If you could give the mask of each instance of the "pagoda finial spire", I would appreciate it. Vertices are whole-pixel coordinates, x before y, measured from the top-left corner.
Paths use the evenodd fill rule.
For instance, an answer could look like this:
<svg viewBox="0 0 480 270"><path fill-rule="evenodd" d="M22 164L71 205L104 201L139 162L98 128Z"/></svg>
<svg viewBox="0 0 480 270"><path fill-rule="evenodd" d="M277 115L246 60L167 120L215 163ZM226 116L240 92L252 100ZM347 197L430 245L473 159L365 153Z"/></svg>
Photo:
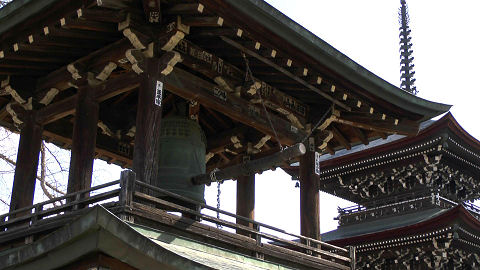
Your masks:
<svg viewBox="0 0 480 270"><path fill-rule="evenodd" d="M415 95L419 92L414 85L416 79L414 77L415 71L413 71L414 66L413 61L414 57L412 55L413 52L410 33L408 8L407 7L406 0L400 0L401 6L399 10L399 14L400 32L399 36L400 38L400 44L401 84L401 89Z"/></svg>

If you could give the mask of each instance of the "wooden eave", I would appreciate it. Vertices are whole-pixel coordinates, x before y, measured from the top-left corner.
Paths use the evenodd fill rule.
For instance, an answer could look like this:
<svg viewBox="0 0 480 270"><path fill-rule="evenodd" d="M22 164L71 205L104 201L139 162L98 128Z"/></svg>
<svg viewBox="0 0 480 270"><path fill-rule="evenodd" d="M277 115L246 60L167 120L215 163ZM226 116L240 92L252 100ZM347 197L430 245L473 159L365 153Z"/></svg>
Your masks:
<svg viewBox="0 0 480 270"><path fill-rule="evenodd" d="M325 160L320 163L321 171L319 179L320 183L320 189L324 191L357 203L365 203L372 199L367 192L373 192L375 199L388 199L392 192L390 184L402 190L406 189L405 182L400 184L399 180L405 181L419 177L423 180L411 187L403 192L425 193L429 188L425 183L425 178L431 179L425 175L427 167L442 174L447 170L451 174L456 176L450 176L456 183L456 189L461 190L466 189L468 195L460 195L443 193L444 189L440 188L442 195L452 200L468 200L477 199L476 184L480 170L480 155L477 149L479 142L462 129L450 113L449 113L420 132L417 136L398 139L381 145L363 150L342 156ZM369 190L371 185L382 185L382 194L375 189ZM287 172L295 176L297 167L287 167ZM445 179L437 183L443 186L449 181ZM385 185L389 186L387 194L385 194ZM392 177L396 178L388 181L389 184L384 184Z"/></svg>
<svg viewBox="0 0 480 270"><path fill-rule="evenodd" d="M441 229L445 229L445 233L458 231L458 225L469 232L474 233L480 231L480 221L473 216L461 205L459 205L433 218L414 224L389 230L340 239L330 241L329 243L337 246L362 245L371 243L371 247L381 245L381 241L388 240L392 240L406 238L413 236L425 234Z"/></svg>
<svg viewBox="0 0 480 270"><path fill-rule="evenodd" d="M199 105L190 111L198 116L199 122L208 137L248 127L245 138L238 145L227 141L222 151L214 153L209 166L222 167L239 161L238 155L246 152L248 143L255 145L268 134L271 138L257 150L264 153L277 149L279 144L292 145L308 135L307 128L316 124L334 103L334 109L326 114L326 121L313 133L320 152L332 152L394 133L416 134L419 120L431 117L447 110L449 106L426 102L412 96L403 101L392 99L350 79L356 76L352 70L331 69L339 61L329 57L319 60L316 56L335 49L326 44L319 46L317 36L313 45L308 43L303 36L285 36L283 32L292 32L293 21L278 20L278 11L269 6L270 15L263 10L260 17L248 13L234 1L199 0L174 2L162 1L163 15L166 23L177 20L191 29L179 45L174 49L184 58L166 79L166 90L170 92L165 98L164 115L168 116L174 111L177 100L198 101ZM116 27L132 16L131 30L141 44L153 41L146 33L164 31L159 27L153 27L143 23L141 1L132 0L112 1L94 1L16 0L0 11L0 79L8 87L10 79L21 81L25 77L33 78L35 86L31 92L14 89L25 98L33 95L36 103L53 88L61 91L48 106L37 106L45 126L45 138L65 148L69 148L76 90L72 86L71 67L78 71L85 67L97 74L111 61L117 66L100 88L111 89L112 81L118 89L102 92L95 97L100 104L100 119L108 126L108 120L127 119L135 113L138 82L133 77L132 67L125 58L124 51L136 47ZM99 131L96 150L98 157L125 167L131 166L133 139L123 136L116 138L106 130ZM242 53L246 55L254 77L261 83L260 91L279 135L276 139L262 108L254 96L236 97L232 91L234 87L244 85L245 62ZM24 108L18 105L6 106L13 100L3 86L0 90L0 124L15 131L14 117L21 118ZM222 71L211 69L211 63L178 47L186 45L203 54L211 56L229 70L227 75ZM265 9L265 3L246 0L244 7ZM220 96L209 92L218 86ZM223 95L227 96L230 103L217 99ZM185 91L186 87L195 88L197 92ZM307 31L296 24L303 34ZM423 108L418 112L410 108ZM234 112L233 107L243 109ZM347 62L351 60L340 54ZM395 96L407 97L403 93Z"/></svg>
<svg viewBox="0 0 480 270"><path fill-rule="evenodd" d="M447 114L423 130L416 136L409 136L396 140L392 142L347 155L325 160L321 164L322 170L328 170L348 165L373 156L379 156L407 148L407 147L427 140L434 137L444 136L443 143L450 137L449 134L453 134L462 140L458 142L464 146L475 150L476 154L480 154L480 141L479 141L473 137L461 127L451 113L447 113ZM445 147L449 148L450 144Z"/></svg>
<svg viewBox="0 0 480 270"><path fill-rule="evenodd" d="M367 70L280 12L264 1L252 0L227 0L223 1L215 0L203 0L206 6L216 11L220 14L227 15L237 22L249 26L249 30L258 37L262 37L266 44L282 44L282 49L300 58L302 62L311 64L316 68L330 75L332 79L345 83L344 88L352 90L374 100L376 105L389 106L393 106L392 110L404 115L410 113L411 120L424 121L449 110L451 106L427 101L409 94L388 83ZM231 9L238 10L232 14ZM414 119L415 116L420 118Z"/></svg>

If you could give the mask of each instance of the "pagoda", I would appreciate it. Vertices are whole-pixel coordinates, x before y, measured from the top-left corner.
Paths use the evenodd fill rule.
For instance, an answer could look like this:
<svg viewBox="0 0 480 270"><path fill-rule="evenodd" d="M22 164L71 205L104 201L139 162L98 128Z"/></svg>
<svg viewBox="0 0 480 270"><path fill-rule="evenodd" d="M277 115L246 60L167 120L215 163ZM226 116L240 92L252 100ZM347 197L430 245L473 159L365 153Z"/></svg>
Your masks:
<svg viewBox="0 0 480 270"><path fill-rule="evenodd" d="M480 171L480 142L464 131L449 112L439 120L423 122L419 135L412 137L392 136L385 140L371 142L370 145L354 147L351 152L338 151L335 156L327 157L321 162L320 189L327 192L356 203L357 205L339 209L339 225L336 230L322 234L322 240L341 246L356 246L357 265L358 269L477 269L480 265L480 208L471 203L480 197L479 181Z"/></svg>

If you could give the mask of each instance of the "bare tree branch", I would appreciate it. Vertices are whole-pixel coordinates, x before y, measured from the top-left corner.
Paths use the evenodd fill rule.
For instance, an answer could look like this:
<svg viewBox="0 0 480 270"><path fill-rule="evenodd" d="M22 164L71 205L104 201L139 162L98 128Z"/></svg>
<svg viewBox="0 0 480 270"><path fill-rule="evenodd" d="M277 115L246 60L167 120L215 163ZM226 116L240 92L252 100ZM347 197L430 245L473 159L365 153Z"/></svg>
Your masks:
<svg viewBox="0 0 480 270"><path fill-rule="evenodd" d="M0 198L0 201L1 203L7 205L5 206L10 206L10 204L4 200Z"/></svg>
<svg viewBox="0 0 480 270"><path fill-rule="evenodd" d="M47 189L45 185L46 181L45 176L45 169L46 165L45 160L45 146L43 141L42 141L40 150L41 158L40 166L41 170L40 177L40 182L42 190L44 193L50 200L54 198L54 197Z"/></svg>
<svg viewBox="0 0 480 270"><path fill-rule="evenodd" d="M5 161L11 165L16 166L16 162L11 159L5 155L1 153L0 154L0 159L4 160ZM45 185L56 192L60 194L65 195L65 192L62 191L58 189L57 188L46 181L45 180ZM38 176L35 178L41 182L42 182L41 178Z"/></svg>
<svg viewBox="0 0 480 270"><path fill-rule="evenodd" d="M59 161L54 153L52 153L52 152L45 144L45 147L47 150L55 160L59 167L60 167L60 171L62 172L66 172L67 170L64 169L60 161Z"/></svg>

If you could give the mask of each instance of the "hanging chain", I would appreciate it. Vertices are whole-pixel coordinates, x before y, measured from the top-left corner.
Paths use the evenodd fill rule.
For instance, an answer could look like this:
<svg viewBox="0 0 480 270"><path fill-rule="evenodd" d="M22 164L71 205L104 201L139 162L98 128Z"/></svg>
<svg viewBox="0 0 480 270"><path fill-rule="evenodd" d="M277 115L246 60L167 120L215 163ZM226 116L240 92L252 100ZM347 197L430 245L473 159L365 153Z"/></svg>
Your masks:
<svg viewBox="0 0 480 270"><path fill-rule="evenodd" d="M212 182L217 182L217 212L216 215L217 219L220 219L220 213L218 210L220 210L221 204L221 198L220 200L221 192L221 187L222 181L219 181L216 176L216 172L220 170L217 167L210 172L210 178ZM222 225L218 224L217 223L217 228L222 228Z"/></svg>
<svg viewBox="0 0 480 270"><path fill-rule="evenodd" d="M222 201L220 201L221 189L221 183L219 180L217 183L217 210L220 210L220 206L221 206L220 202ZM217 219L220 219L220 213L221 212L217 211ZM222 225L218 224L217 223L217 228L221 229L222 227Z"/></svg>
<svg viewBox="0 0 480 270"><path fill-rule="evenodd" d="M249 66L249 62L245 54L245 53L242 52L242 56L245 62L246 68L245 81L246 83L249 79L254 83L255 91L258 97L259 98L265 113L270 126L272 130L279 145L281 152L283 149L283 147L280 141L276 131L270 118L270 115L267 110L261 95L255 85L255 80L252 74L251 70Z"/></svg>

